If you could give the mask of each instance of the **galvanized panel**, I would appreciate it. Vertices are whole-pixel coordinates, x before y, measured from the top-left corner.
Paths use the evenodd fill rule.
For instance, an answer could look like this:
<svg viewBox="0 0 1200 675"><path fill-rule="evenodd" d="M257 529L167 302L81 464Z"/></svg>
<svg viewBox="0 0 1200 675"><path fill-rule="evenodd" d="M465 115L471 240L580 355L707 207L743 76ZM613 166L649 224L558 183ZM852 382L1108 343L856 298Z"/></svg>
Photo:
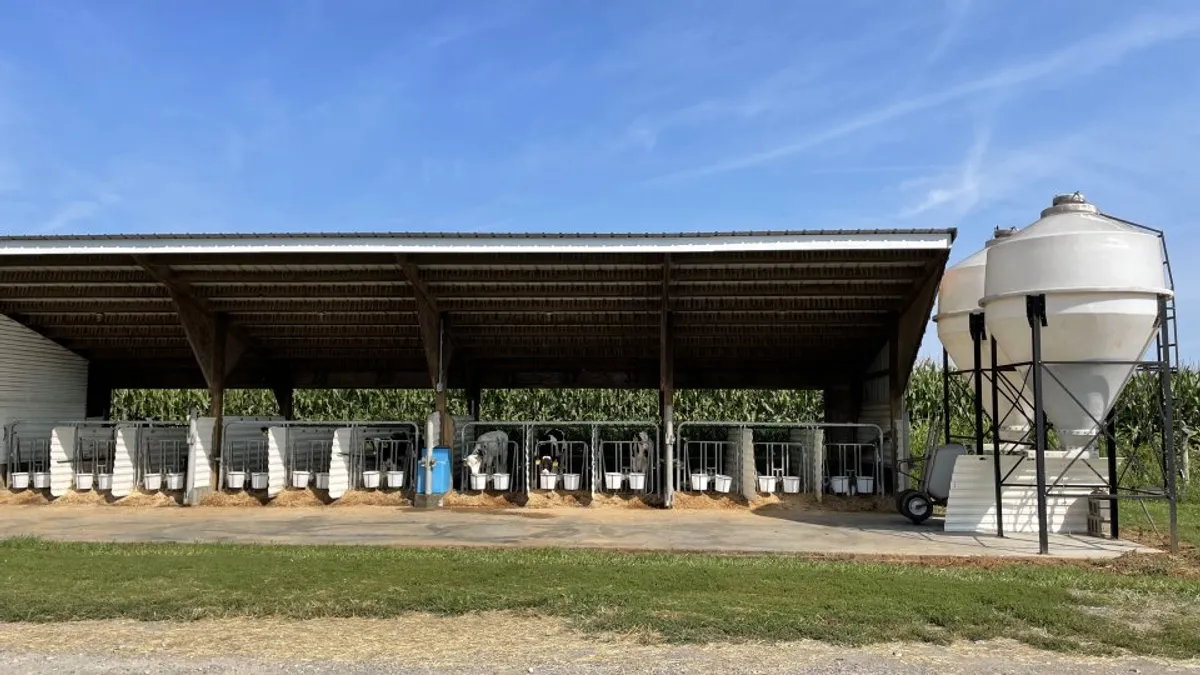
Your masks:
<svg viewBox="0 0 1200 675"><path fill-rule="evenodd" d="M962 455L955 463L945 520L945 532L995 533L995 492L993 455ZM1097 489L1108 490L1097 474L1104 476L1107 469L1104 459L1079 459L1069 470L1055 489L1055 493L1069 493L1065 496L1053 495L1047 498L1048 527L1051 533L1087 533L1087 495ZM1004 487L1002 493L1005 532L1037 532L1036 487ZM1035 462L1027 457L1014 472L1020 456L1001 456L1002 475L1009 475L1006 482L1034 486L1036 479ZM1047 485L1053 483L1067 467L1071 460L1049 457L1046 461Z"/></svg>
<svg viewBox="0 0 1200 675"><path fill-rule="evenodd" d="M7 317L0 316L0 422L4 427L21 419L56 419L60 421L82 420L85 416L87 388L87 361ZM0 464L7 461L8 453L6 440L0 447Z"/></svg>

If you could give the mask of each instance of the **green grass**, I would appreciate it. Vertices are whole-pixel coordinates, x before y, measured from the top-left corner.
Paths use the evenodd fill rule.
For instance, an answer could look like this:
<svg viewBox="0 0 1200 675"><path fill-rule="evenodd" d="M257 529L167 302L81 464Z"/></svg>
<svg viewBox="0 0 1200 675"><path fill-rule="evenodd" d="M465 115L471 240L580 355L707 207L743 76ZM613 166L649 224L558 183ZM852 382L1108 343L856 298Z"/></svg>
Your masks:
<svg viewBox="0 0 1200 675"><path fill-rule="evenodd" d="M226 616L333 617L388 617L416 610L452 614L496 609L566 618L583 630L652 633L673 642L752 639L781 640L808 638L850 645L893 640L941 640L1013 637L1044 648L1117 650L1175 657L1200 655L1200 583L1165 565L1145 564L1133 574L1128 566L998 564L945 566L808 560L796 557L629 554L558 550L402 549L375 547L324 547L54 543L32 539L0 541L0 621L48 621L92 619L186 620Z"/></svg>

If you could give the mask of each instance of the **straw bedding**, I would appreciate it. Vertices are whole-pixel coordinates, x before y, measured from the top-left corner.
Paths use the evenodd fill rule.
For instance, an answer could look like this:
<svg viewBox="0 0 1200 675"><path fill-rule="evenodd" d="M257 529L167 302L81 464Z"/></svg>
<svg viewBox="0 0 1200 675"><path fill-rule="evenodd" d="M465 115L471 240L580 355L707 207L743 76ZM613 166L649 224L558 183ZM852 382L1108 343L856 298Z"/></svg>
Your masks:
<svg viewBox="0 0 1200 675"><path fill-rule="evenodd" d="M402 490L353 490L347 492L340 498L332 502L331 506L385 506L398 507L412 505Z"/></svg>
<svg viewBox="0 0 1200 675"><path fill-rule="evenodd" d="M93 491L80 492L72 489L62 496L54 499L50 504L53 506L70 505L105 505L110 503L110 498L104 493Z"/></svg>
<svg viewBox="0 0 1200 675"><path fill-rule="evenodd" d="M591 492L579 491L562 492L552 491L533 491L528 496L526 507L533 508L586 507L593 503Z"/></svg>
<svg viewBox="0 0 1200 675"><path fill-rule="evenodd" d="M445 507L462 508L502 509L510 508L514 506L524 506L526 502L525 495L517 493L498 493L494 492L472 493L464 493L452 490L445 495L443 502Z"/></svg>
<svg viewBox="0 0 1200 675"><path fill-rule="evenodd" d="M223 507L237 507L260 506L265 502L265 494L240 491L215 491L202 498L200 502L200 506Z"/></svg>
<svg viewBox="0 0 1200 675"><path fill-rule="evenodd" d="M16 492L11 491L7 489L0 489L0 505L12 505L16 506L25 505L44 505L50 503L51 499L47 490L36 490L28 489Z"/></svg>
<svg viewBox="0 0 1200 675"><path fill-rule="evenodd" d="M170 494L159 492L147 492L139 491L131 494L112 503L113 506L137 508L151 508L172 507L180 505L180 501Z"/></svg>
<svg viewBox="0 0 1200 675"><path fill-rule="evenodd" d="M276 507L302 507L321 506L329 503L327 490L305 489L286 489L267 502L267 506Z"/></svg>

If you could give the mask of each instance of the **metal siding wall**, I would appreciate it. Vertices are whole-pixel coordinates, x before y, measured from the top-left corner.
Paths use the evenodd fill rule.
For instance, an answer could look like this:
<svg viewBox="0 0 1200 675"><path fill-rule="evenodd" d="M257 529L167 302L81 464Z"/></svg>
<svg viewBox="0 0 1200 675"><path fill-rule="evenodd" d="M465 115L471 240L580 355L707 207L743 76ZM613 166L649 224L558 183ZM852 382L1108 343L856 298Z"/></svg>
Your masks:
<svg viewBox="0 0 1200 675"><path fill-rule="evenodd" d="M968 532L995 533L995 508L993 456L985 454L960 456L955 463L944 527L946 532ZM1047 499L1048 522L1050 531L1056 533L1087 533L1087 494L1096 489L1100 481L1095 472L1106 475L1106 460L1082 459L1073 464L1055 492L1076 491L1080 496L1052 496ZM1012 486L1003 489L1004 524L1006 532L1037 532L1036 488ZM1027 458L1009 477L1008 482L1032 485L1036 481L1035 462ZM1047 484L1052 483L1066 468L1070 460L1055 458L1046 458ZM1017 463L1017 456L1001 456L1002 472L1007 475Z"/></svg>
<svg viewBox="0 0 1200 675"><path fill-rule="evenodd" d="M4 426L22 419L56 419L61 422L82 420L86 412L87 380L88 361L6 317L0 315L0 425ZM0 446L0 464L7 461L7 437Z"/></svg>

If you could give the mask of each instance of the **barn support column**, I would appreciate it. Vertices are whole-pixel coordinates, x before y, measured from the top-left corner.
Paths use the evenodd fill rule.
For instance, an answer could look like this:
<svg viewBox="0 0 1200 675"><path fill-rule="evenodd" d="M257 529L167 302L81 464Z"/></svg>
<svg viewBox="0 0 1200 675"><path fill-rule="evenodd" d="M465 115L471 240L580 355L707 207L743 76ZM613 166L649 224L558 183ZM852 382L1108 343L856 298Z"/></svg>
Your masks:
<svg viewBox="0 0 1200 675"><path fill-rule="evenodd" d="M294 389L292 384L289 380L288 382L280 382L273 385L272 390L280 414L285 420L290 421L294 419Z"/></svg>
<svg viewBox="0 0 1200 675"><path fill-rule="evenodd" d="M468 416L475 420L480 419L480 414L482 395L481 389L476 385L473 384L466 389L466 396L467 412Z"/></svg>
<svg viewBox="0 0 1200 675"><path fill-rule="evenodd" d="M414 507L441 507L443 495L433 493L434 445L453 446L454 426L448 409L447 374L454 347L447 334L447 322L444 315L439 309L435 298L424 281L416 264L403 255L397 257L397 263L412 291L417 308L418 320L428 373L435 393L435 408L437 419L437 438L429 438L426 445L424 458L417 471L423 471L424 492L415 496Z"/></svg>
<svg viewBox="0 0 1200 675"><path fill-rule="evenodd" d="M674 388L674 361L670 293L670 279L671 265L670 254L664 256L663 271L663 284L661 296L660 333L660 416L663 437L661 441L664 452L663 501L666 508L672 508L675 488L675 448L676 444L673 409Z"/></svg>
<svg viewBox="0 0 1200 675"><path fill-rule="evenodd" d="M93 365L89 366L87 384L85 408L85 416L90 419L109 419L111 412L113 390L107 373Z"/></svg>

